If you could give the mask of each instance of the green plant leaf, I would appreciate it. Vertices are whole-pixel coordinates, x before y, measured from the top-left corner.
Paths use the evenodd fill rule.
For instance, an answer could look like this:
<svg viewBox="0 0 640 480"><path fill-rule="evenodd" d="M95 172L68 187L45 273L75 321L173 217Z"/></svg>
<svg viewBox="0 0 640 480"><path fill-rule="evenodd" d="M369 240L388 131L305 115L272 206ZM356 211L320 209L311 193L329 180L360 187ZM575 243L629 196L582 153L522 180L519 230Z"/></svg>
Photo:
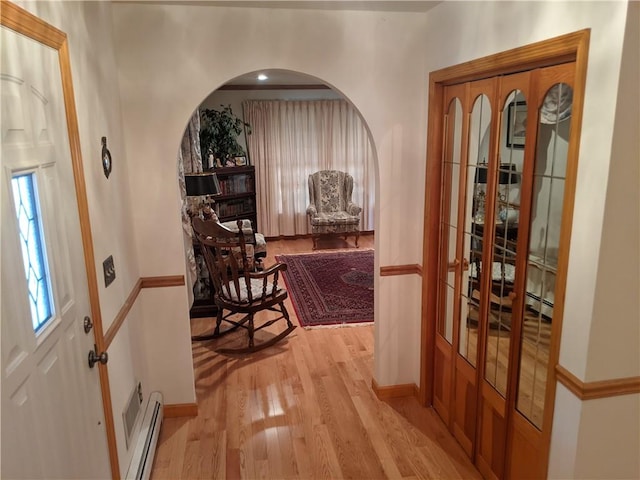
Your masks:
<svg viewBox="0 0 640 480"><path fill-rule="evenodd" d="M211 153L217 158L226 159L233 156L246 155L244 150L237 140L238 136L246 129L247 134L251 134L251 126L246 122L234 115L230 105L221 105L222 109L205 109L201 110L201 126L200 135L201 149L204 155Z"/></svg>

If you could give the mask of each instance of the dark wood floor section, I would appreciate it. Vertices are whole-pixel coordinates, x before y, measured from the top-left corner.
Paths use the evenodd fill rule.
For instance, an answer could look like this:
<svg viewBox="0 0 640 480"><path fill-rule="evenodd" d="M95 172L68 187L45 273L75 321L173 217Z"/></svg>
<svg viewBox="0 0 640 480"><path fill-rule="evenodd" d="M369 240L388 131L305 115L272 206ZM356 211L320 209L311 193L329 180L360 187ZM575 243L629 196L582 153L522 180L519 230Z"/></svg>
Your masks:
<svg viewBox="0 0 640 480"><path fill-rule="evenodd" d="M423 408L412 398L380 402L371 390L374 337L373 326L305 330L299 327L282 342L261 352L245 356L225 356L213 352L214 343L193 343L193 353L199 414L194 418L172 418L164 420L152 474L152 479L230 478L300 479L321 478L341 479L480 478L478 473L432 409ZM311 239L269 242L268 267L276 254L304 253L311 250ZM212 319L192 320L192 331L200 333L210 327ZM373 248L373 235L360 238L361 248ZM295 324L295 313L289 299L287 305Z"/></svg>

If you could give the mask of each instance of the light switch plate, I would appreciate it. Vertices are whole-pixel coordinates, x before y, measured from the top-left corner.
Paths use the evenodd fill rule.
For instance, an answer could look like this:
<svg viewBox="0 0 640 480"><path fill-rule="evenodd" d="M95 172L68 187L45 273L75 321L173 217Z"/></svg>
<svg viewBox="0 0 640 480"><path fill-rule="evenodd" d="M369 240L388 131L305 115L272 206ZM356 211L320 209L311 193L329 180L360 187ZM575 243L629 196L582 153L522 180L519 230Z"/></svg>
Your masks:
<svg viewBox="0 0 640 480"><path fill-rule="evenodd" d="M113 257L111 254L103 263L104 278L105 284L105 288L109 286L115 279L116 275Z"/></svg>

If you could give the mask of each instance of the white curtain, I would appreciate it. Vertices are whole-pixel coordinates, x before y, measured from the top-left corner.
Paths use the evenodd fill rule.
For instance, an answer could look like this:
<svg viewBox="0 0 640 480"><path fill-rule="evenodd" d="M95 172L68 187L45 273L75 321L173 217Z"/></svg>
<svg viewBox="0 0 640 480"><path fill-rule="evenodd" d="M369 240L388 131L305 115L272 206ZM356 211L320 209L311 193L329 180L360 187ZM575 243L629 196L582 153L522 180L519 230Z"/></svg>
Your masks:
<svg viewBox="0 0 640 480"><path fill-rule="evenodd" d="M251 125L252 134L247 136L247 144L251 161L256 168L258 229L267 237L299 235L310 233L306 211L309 202L308 176L316 171L328 169L339 170L350 173L354 179L353 201L363 207L360 230L374 230L373 218L375 195L375 181L373 155L368 133L360 117L354 108L344 100L290 101L273 100L248 100L243 103L245 121Z"/></svg>

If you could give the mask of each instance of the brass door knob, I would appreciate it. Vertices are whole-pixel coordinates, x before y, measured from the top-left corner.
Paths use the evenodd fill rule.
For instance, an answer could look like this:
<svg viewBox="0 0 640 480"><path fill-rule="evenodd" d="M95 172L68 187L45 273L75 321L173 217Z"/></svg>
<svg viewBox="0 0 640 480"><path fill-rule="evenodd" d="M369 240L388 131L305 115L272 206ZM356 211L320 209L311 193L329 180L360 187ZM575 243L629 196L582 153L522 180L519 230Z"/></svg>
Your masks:
<svg viewBox="0 0 640 480"><path fill-rule="evenodd" d="M108 354L106 351L99 354L97 352L97 347L98 346L94 345L94 350L91 350L88 355L88 362L89 368L93 368L96 363L107 364L108 360Z"/></svg>

